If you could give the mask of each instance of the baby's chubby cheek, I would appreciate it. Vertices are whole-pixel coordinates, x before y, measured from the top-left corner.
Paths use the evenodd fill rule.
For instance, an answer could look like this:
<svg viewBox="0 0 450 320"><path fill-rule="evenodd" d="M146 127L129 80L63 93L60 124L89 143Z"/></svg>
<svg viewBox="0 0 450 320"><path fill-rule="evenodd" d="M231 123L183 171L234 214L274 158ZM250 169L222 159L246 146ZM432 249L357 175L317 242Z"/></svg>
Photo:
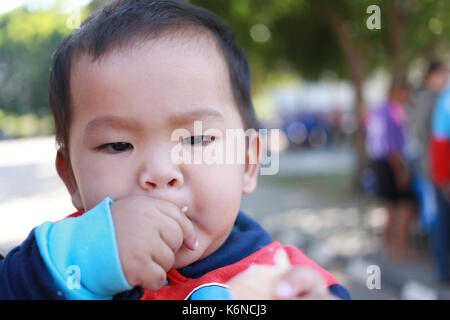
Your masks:
<svg viewBox="0 0 450 320"><path fill-rule="evenodd" d="M85 157L74 157L72 165L73 170L77 186L77 191L79 192L83 205L83 209L87 211L93 208L107 197L108 197L115 201L128 196L132 195L132 178L125 168L110 168L106 162L102 164L86 155Z"/></svg>
<svg viewBox="0 0 450 320"><path fill-rule="evenodd" d="M204 241L198 244L207 251L215 250L221 245L228 235L236 219L240 206L242 194L242 170L240 166L234 165L215 165L203 171L200 178L200 173L196 178L197 183L193 185L191 190L193 207L189 208L187 215L193 223L199 236L199 242Z"/></svg>
<svg viewBox="0 0 450 320"><path fill-rule="evenodd" d="M214 165L204 165L202 170L196 170L191 178L185 179L189 185L193 202L199 213L194 213L193 218L198 218L203 221L217 221L221 219L237 213L240 206L242 194L242 188L243 166L235 165L216 164Z"/></svg>
<svg viewBox="0 0 450 320"><path fill-rule="evenodd" d="M127 196L126 188L126 183L124 179L121 183L112 178L113 174L109 174L109 177L102 176L97 174L90 177L97 177L93 179L88 176L84 177L84 182L80 184L79 188L84 206L86 211L90 210L102 201L107 197L111 198L112 200L116 201Z"/></svg>

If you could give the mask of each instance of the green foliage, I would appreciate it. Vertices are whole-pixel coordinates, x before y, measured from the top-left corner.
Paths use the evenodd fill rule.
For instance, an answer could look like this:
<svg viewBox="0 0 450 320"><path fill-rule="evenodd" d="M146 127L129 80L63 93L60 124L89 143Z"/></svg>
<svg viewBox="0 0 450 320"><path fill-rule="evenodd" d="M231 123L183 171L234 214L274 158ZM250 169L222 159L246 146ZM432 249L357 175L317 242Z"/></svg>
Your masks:
<svg viewBox="0 0 450 320"><path fill-rule="evenodd" d="M415 1L411 4L410 13L408 16L408 30L405 41L408 45L405 54L409 62L418 55L428 58L445 55L450 47L450 1L425 0Z"/></svg>
<svg viewBox="0 0 450 320"><path fill-rule="evenodd" d="M324 70L330 70L340 77L348 77L348 66L342 54L342 50L329 20L320 10L320 6L326 6L335 14L342 18L347 35L352 39L355 46L363 55L368 72L379 67L389 67L389 36L393 30L388 27L387 14L390 5L395 5L406 12L404 40L405 44L404 63L408 65L419 56L431 57L439 54L438 49L448 52L449 45L448 40L450 17L450 1L426 0L406 0L402 1L390 0L278 0L233 0L191 0L191 2L207 8L215 12L231 25L236 34L239 43L245 50L249 58L257 82L270 71L291 68L306 78L312 79L320 77ZM366 26L366 21L369 16L366 12L368 5L378 5L381 10L381 30L369 30ZM266 43L256 43L250 36L251 26L258 23L266 24L271 32L271 37ZM429 27L430 19L434 19L435 28L440 34L433 33Z"/></svg>
<svg viewBox="0 0 450 320"><path fill-rule="evenodd" d="M32 113L24 114L26 115L4 114L0 109L0 138L4 137L20 137L42 135L48 135L52 134L54 130L54 126L53 117L50 115L39 117Z"/></svg>
<svg viewBox="0 0 450 320"><path fill-rule="evenodd" d="M48 106L47 87L50 63L52 54L61 40L71 31L66 24L70 13L63 13L56 10L31 11L24 7L20 7L12 11L0 15L0 111L3 111L0 123L0 132L18 136L41 134L49 134L49 117L51 112Z"/></svg>

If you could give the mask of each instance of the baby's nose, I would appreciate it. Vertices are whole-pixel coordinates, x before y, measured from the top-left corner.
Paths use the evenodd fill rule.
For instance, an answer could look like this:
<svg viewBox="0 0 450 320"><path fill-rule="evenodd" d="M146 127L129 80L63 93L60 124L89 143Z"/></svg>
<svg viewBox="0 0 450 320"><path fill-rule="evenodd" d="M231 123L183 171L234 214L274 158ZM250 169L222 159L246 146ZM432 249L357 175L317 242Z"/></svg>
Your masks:
<svg viewBox="0 0 450 320"><path fill-rule="evenodd" d="M147 169L141 172L139 178L139 183L142 188L146 189L159 189L174 188L178 188L182 186L184 181L183 176L180 171L173 167L165 166L167 167L162 167Z"/></svg>
<svg viewBox="0 0 450 320"><path fill-rule="evenodd" d="M181 187L182 183L182 178L154 178L156 177L150 178L141 178L141 186L146 189L150 188L155 189L161 189L173 187Z"/></svg>

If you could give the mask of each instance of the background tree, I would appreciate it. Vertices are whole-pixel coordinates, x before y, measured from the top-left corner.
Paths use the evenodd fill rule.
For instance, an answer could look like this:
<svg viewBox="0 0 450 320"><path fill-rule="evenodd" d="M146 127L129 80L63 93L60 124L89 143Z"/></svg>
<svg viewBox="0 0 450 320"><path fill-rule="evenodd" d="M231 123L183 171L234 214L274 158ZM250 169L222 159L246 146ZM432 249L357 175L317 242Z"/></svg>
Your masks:
<svg viewBox="0 0 450 320"><path fill-rule="evenodd" d="M51 122L49 117L50 111L48 106L47 93L48 75L52 52L65 35L70 31L65 27L65 18L55 11L30 11L25 8L19 8L6 14L0 16L0 121L1 127L12 125L14 130L20 130L14 134L26 134L51 133L49 126ZM47 116L45 123L47 127L40 131L38 127L34 128L35 122L25 121L23 128L18 128L14 124L20 117L25 115L28 120Z"/></svg>

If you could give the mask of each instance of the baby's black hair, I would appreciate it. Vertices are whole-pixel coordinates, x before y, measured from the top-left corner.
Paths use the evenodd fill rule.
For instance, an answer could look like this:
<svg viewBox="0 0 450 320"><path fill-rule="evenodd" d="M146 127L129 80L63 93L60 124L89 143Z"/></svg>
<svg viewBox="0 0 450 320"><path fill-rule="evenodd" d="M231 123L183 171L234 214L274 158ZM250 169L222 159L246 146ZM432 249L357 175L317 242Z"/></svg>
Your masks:
<svg viewBox="0 0 450 320"><path fill-rule="evenodd" d="M69 131L71 115L70 108L71 101L70 92L70 76L72 63L80 53L86 53L95 61L114 49L161 36L162 32L182 30L186 28L192 28L212 34L222 52L229 71L229 77L234 99L243 121L245 129L259 129L258 123L251 99L251 74L248 62L244 53L236 44L234 35L230 27L214 13L205 9L181 0L116 0L107 4L87 18L79 29L67 36L59 45L53 56L50 71L49 86L48 90L49 102L55 121L56 141L62 154L69 159Z"/></svg>

